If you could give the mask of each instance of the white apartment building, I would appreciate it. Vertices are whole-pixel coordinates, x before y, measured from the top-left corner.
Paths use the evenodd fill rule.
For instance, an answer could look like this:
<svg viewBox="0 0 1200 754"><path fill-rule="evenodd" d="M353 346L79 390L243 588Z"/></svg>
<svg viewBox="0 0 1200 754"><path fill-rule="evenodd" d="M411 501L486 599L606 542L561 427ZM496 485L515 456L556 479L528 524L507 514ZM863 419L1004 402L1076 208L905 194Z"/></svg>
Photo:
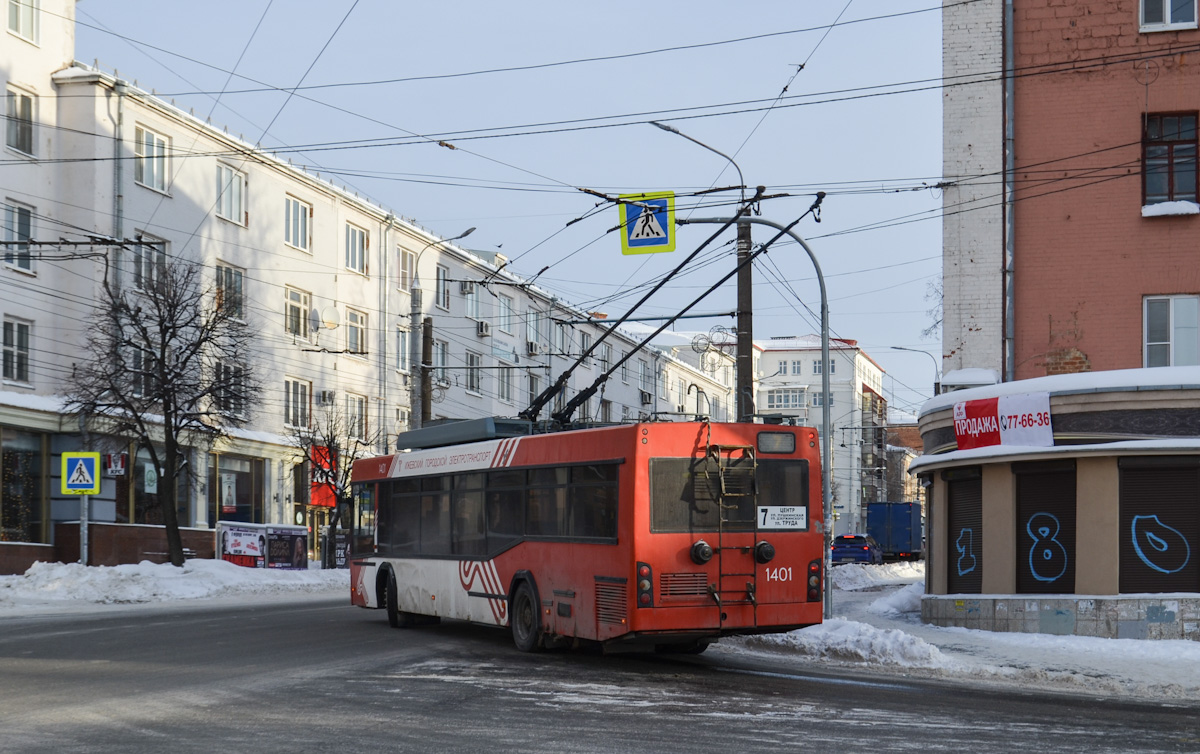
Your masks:
<svg viewBox="0 0 1200 754"><path fill-rule="evenodd" d="M0 270L0 316L3 320L4 373L0 391L0 542L50 543L54 521L77 519L79 500L57 495L58 454L84 449L76 418L62 413L64 381L80 357L104 278L123 288L135 288L162 265L201 264L218 294L237 300L260 335L253 365L266 389L246 428L206 452L192 452L195 477L180 508L180 525L207 528L220 519L265 523L307 523L314 531L328 521L328 507L313 504L302 455L290 440L293 430L318 420L323 411L341 411L357 435L374 440L371 452L385 453L412 418L411 295L415 275L424 292L419 319L433 318L433 418L515 417L606 330L607 325L502 269L503 261L448 244L410 220L276 158L118 77L74 61L74 0L9 0L6 28L0 35L0 77L5 88L5 143L0 163L0 185L5 251ZM574 416L604 423L643 419L688 405L687 387L698 386L711 399L714 419L728 418L728 380L658 349L637 349L633 335L616 332L571 376L568 395L585 387L633 351L633 355ZM128 472L105 480L90 512L94 521L136 524L160 523L156 487L144 447L128 446ZM546 417L565 397L545 408Z"/></svg>
<svg viewBox="0 0 1200 754"><path fill-rule="evenodd" d="M829 346L830 406L822 405L822 373L825 368L821 356L821 340L818 335L779 337L755 341L757 378L756 412L760 414L781 414L807 426L823 427L823 412L829 410L833 437L821 439L832 444L831 481L836 535L865 531L866 502L883 500L884 470L886 463L886 403L882 396L882 370L853 340L831 339Z"/></svg>

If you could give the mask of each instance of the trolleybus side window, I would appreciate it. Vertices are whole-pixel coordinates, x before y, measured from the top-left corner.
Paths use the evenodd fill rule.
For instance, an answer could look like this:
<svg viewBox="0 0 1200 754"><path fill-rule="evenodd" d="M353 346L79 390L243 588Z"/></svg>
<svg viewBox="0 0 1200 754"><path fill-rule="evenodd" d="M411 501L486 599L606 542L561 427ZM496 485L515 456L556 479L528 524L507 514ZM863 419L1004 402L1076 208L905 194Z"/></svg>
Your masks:
<svg viewBox="0 0 1200 754"><path fill-rule="evenodd" d="M451 526L449 486L450 479L446 477L426 477L421 480L422 491L420 501L421 536L419 552L424 555L451 555Z"/></svg>
<svg viewBox="0 0 1200 754"><path fill-rule="evenodd" d="M585 539L617 539L617 465L607 464L572 467L571 472L571 484L568 503L569 509L569 534L572 538Z"/></svg>

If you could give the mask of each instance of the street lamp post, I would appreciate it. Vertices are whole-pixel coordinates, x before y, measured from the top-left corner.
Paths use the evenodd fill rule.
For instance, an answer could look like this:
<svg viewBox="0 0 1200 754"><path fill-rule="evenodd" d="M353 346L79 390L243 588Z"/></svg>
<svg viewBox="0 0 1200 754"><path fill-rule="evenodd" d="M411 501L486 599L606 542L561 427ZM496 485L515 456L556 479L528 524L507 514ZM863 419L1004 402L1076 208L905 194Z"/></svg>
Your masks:
<svg viewBox="0 0 1200 754"><path fill-rule="evenodd" d="M412 367L412 384L410 406L409 427L414 430L421 428L424 420L423 414L425 399L425 378L430 365L424 363L422 356L422 337L419 337L422 309L422 291L419 279L419 262L425 251L436 245L462 239L474 232L477 228L471 227L458 235L443 239L436 239L426 244L415 256L412 271L413 278L410 287L410 306L409 345L410 363Z"/></svg>
<svg viewBox="0 0 1200 754"><path fill-rule="evenodd" d="M833 530L832 492L831 485L832 463L832 424L830 408L831 391L829 361L829 309L827 291L823 274L814 252L804 239L786 227L762 218L742 217L738 222L762 224L787 234L805 250L814 266L821 296L821 336L822 362L825 366L822 370L822 425L820 438L822 454L822 497L825 516L825 546L824 550L825 574L824 617L832 618L831 554L830 547ZM678 224L701 223L715 223L722 224L730 222L729 218L679 219Z"/></svg>
<svg viewBox="0 0 1200 754"><path fill-rule="evenodd" d="M935 396L940 394L940 369L936 357L927 351L905 347L891 346L891 350L897 350L921 353L931 358L934 364L935 370L935 376L933 386L933 393Z"/></svg>

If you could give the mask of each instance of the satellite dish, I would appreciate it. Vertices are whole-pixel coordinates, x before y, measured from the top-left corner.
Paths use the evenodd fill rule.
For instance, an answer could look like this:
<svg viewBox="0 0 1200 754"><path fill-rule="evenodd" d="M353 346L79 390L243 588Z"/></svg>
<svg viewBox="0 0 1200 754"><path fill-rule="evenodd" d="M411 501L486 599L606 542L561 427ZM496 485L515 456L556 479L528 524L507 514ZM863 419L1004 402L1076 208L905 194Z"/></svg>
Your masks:
<svg viewBox="0 0 1200 754"><path fill-rule="evenodd" d="M321 317L319 312L315 307L310 311L309 320L309 327L310 331L315 332L319 330L321 326Z"/></svg>
<svg viewBox="0 0 1200 754"><path fill-rule="evenodd" d="M340 315L337 309L331 306L326 306L321 313L321 319L323 326L327 329L336 329L340 324Z"/></svg>

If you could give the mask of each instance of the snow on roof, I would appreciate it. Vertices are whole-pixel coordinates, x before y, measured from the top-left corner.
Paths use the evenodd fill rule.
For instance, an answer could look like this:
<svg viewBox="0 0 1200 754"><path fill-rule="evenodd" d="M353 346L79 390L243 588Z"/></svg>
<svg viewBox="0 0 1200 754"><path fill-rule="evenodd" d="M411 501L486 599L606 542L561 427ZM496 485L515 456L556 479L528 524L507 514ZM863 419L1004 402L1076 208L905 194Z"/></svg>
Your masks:
<svg viewBox="0 0 1200 754"><path fill-rule="evenodd" d="M40 395L10 391L0 391L0 405L12 406L19 408L50 413L62 413L65 402L61 396L51 395Z"/></svg>
<svg viewBox="0 0 1200 754"><path fill-rule="evenodd" d="M1054 396L1087 393L1173 389L1185 389L1200 390L1200 366L1162 367L1078 373L1049 376L990 385L952 392L933 397L920 408L919 416L924 417L932 413L950 408L957 402L1026 393L1047 392Z"/></svg>
<svg viewBox="0 0 1200 754"><path fill-rule="evenodd" d="M942 376L941 383L943 387L972 387L1000 383L1000 375L996 370L980 368L965 368L947 372Z"/></svg>
<svg viewBox="0 0 1200 754"><path fill-rule="evenodd" d="M1181 437L1150 440L1134 440L1100 443L1047 446L1031 446L999 445L920 456L909 465L909 472L913 473L927 467L940 468L949 465L997 461L1022 456L1092 455L1096 454L1111 455L1134 452L1149 452L1158 453L1174 451L1200 451L1200 437L1191 438Z"/></svg>

